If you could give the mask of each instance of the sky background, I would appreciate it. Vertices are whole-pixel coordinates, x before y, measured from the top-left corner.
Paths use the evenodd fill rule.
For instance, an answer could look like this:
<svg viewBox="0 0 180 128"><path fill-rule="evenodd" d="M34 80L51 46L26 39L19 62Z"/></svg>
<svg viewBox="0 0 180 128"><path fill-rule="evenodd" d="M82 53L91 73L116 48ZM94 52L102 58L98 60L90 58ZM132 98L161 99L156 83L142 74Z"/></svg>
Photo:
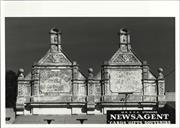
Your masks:
<svg viewBox="0 0 180 128"><path fill-rule="evenodd" d="M146 60L150 66L152 73L156 75L158 74L157 70L158 66L163 68L166 81L166 91L175 91L175 19L170 17L156 17L152 18L142 17L130 17L132 18L124 17L56 17L40 17L42 18L34 17L15 17L6 18L5 25L5 46L6 66L6 70L11 70L17 72L19 68L25 68L25 74L31 71L31 69L33 62L37 62L39 59L43 57L50 47L49 31L52 27L56 27L62 31L62 46L63 50L70 59L78 62L80 69L83 74L87 74L88 67L92 67L94 70L94 76L100 71L100 67L106 59L108 61L117 50L119 46L119 37L118 33L120 28L126 28L130 31L131 37L131 44L133 50L141 61Z"/></svg>

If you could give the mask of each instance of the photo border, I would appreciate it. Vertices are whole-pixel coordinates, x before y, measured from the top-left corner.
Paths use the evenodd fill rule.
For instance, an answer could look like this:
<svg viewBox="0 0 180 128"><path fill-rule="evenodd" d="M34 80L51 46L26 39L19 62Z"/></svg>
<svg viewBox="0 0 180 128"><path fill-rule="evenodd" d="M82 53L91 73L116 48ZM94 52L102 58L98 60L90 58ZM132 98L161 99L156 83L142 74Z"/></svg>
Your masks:
<svg viewBox="0 0 180 128"><path fill-rule="evenodd" d="M2 1L1 4L1 123L2 127L15 128L15 127L19 128L26 127L36 127L34 128L41 127L75 127L108 127L112 128L117 127L121 127L125 128L130 127L146 128L152 127L165 128L170 127L174 128L179 127L179 104L180 98L179 100L180 95L179 90L180 90L179 86L179 80L180 76L179 71L179 67L180 63L179 58L179 1L12 1ZM6 124L5 119L5 17L175 17L175 28L176 34L175 38L176 60L175 66L176 70L175 74L176 78L175 90L176 98L176 124L150 124L152 125L137 124L136 126L133 124L109 124L111 125L105 124L63 124L50 124L52 125L44 124Z"/></svg>

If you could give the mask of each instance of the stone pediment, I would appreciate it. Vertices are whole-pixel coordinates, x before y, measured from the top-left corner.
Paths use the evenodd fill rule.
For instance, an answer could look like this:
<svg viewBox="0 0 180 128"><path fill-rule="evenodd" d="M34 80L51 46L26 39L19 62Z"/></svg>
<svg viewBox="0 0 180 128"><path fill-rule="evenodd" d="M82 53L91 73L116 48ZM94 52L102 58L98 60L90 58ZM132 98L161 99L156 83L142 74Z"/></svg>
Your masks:
<svg viewBox="0 0 180 128"><path fill-rule="evenodd" d="M31 72L29 72L24 79L25 80L31 80Z"/></svg>
<svg viewBox="0 0 180 128"><path fill-rule="evenodd" d="M156 80L154 79L156 79L154 75L149 71L148 72L148 79Z"/></svg>
<svg viewBox="0 0 180 128"><path fill-rule="evenodd" d="M79 71L78 72L78 80L86 80L85 76Z"/></svg>
<svg viewBox="0 0 180 128"><path fill-rule="evenodd" d="M72 63L66 56L62 51L58 52L50 52L50 49L45 56L41 59L39 60L38 65L72 65Z"/></svg>
<svg viewBox="0 0 180 128"><path fill-rule="evenodd" d="M122 52L119 48L109 61L109 64L112 65L142 65L141 61L139 60L131 50L127 52Z"/></svg>

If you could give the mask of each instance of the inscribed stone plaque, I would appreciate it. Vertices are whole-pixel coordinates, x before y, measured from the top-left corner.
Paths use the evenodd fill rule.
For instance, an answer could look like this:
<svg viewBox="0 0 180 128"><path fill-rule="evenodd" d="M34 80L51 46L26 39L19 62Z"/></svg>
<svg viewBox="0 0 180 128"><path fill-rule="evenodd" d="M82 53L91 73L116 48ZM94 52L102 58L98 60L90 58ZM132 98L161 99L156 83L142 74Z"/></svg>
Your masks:
<svg viewBox="0 0 180 128"><path fill-rule="evenodd" d="M121 93L126 92L141 92L142 90L142 81L141 83L142 77L142 71L138 69L128 70L118 69L120 70L112 70L108 73L110 73L110 90L113 92Z"/></svg>
<svg viewBox="0 0 180 128"><path fill-rule="evenodd" d="M72 74L71 70L63 69L59 69L55 70L41 70L40 73L40 93L42 93L46 95L50 93L52 93L60 95L60 93L69 93L71 90L71 76L72 78L71 74Z"/></svg>

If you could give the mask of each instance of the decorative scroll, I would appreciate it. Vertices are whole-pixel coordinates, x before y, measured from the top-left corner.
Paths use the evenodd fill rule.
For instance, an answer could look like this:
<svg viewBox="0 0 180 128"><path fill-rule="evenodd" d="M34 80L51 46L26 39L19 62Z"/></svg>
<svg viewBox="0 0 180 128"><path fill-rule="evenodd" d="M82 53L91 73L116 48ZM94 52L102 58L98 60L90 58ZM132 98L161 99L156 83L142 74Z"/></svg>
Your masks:
<svg viewBox="0 0 180 128"><path fill-rule="evenodd" d="M43 93L45 95L59 95L59 92L64 93L69 93L71 91L71 87L72 71L70 70L64 69L60 69L58 70L41 70L40 73L40 93Z"/></svg>

